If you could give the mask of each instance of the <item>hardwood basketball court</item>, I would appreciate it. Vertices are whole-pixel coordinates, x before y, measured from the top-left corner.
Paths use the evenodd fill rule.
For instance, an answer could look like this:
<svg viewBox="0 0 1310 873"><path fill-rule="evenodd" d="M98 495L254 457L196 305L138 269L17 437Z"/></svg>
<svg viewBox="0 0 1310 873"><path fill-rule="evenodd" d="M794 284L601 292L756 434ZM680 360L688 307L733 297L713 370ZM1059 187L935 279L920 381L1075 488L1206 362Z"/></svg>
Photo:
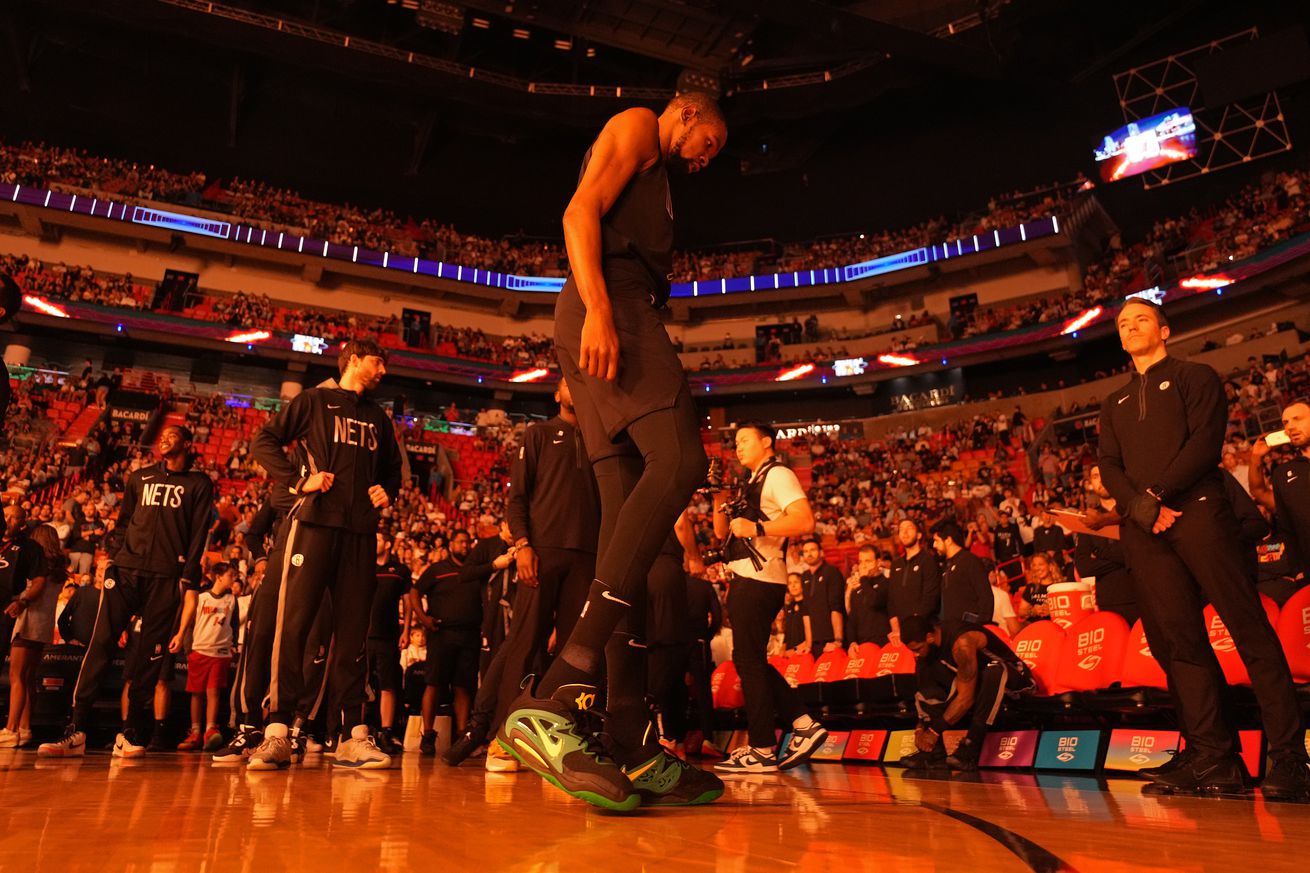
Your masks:
<svg viewBox="0 0 1310 873"><path fill-rule="evenodd" d="M98 754L66 761L37 758L34 752L0 752L0 870L117 871L439 871L760 871L1055 871L1238 870L1256 863L1262 871L1302 869L1310 851L1310 806L1242 800L1142 796L1142 781L987 771L966 777L917 778L903 768L825 763L780 775L733 778L723 799L708 808L647 810L628 816L605 814L564 796L531 774L486 774L476 758L457 771L410 753L388 771L336 772L318 755L287 772L255 773L192 755L162 755L133 762Z"/></svg>

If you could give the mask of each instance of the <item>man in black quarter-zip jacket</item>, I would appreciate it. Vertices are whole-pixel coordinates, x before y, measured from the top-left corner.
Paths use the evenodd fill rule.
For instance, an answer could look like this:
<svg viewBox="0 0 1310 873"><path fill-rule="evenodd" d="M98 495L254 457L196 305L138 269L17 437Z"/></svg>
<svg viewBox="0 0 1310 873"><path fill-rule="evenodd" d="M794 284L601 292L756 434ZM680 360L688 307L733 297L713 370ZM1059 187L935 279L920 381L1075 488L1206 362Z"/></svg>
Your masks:
<svg viewBox="0 0 1310 873"><path fill-rule="evenodd" d="M297 499L287 517L281 537L281 579L268 695L270 716L261 746L251 755L247 765L252 770L285 768L292 760L288 726L305 689L304 656L310 631L326 594L330 592L333 605L333 641L328 659L330 706L342 715L342 727L353 727L350 739L338 746L334 763L345 767L388 767L390 758L378 751L365 726L366 673L365 648L376 581L376 533L381 510L390 504L400 487L401 459L392 424L384 410L364 394L378 385L386 370L384 350L374 340L350 340L341 347L339 386L322 386L306 390L290 402L259 431L252 442L252 454L278 487L287 487ZM288 459L282 448L296 440L308 475Z"/></svg>
<svg viewBox="0 0 1310 873"><path fill-rule="evenodd" d="M1119 337L1135 368L1128 383L1105 398L1100 415L1100 468L1102 480L1125 521L1120 533L1149 645L1167 676L1187 748L1162 767L1140 771L1156 783L1149 789L1169 793L1221 793L1245 791L1249 778L1236 751L1234 731L1223 719L1220 695L1224 677L1210 645L1202 610L1213 602L1248 670L1262 714L1272 762L1262 788L1267 799L1310 799L1310 773L1304 748L1299 707L1286 659L1245 569L1238 540L1238 525L1218 468L1227 424L1227 404L1219 377L1210 367L1169 357L1164 346L1170 331L1160 306L1132 297L1117 313Z"/></svg>
<svg viewBox="0 0 1310 873"><path fill-rule="evenodd" d="M112 562L106 572L94 629L73 691L74 705L72 719L60 740L40 746L38 754L49 757L81 756L85 748L85 731L99 683L118 640L133 615L141 616L140 640L124 668L123 680L130 683L128 716L114 744L114 757L138 757L144 753L145 708L152 701L166 649L176 653L180 638L171 639L183 588L186 592L181 627L187 626L196 606L201 579L200 567L213 507L213 484L206 474L190 469L191 434L184 426L166 426L158 439L159 463L136 470L127 479L122 509L108 544Z"/></svg>

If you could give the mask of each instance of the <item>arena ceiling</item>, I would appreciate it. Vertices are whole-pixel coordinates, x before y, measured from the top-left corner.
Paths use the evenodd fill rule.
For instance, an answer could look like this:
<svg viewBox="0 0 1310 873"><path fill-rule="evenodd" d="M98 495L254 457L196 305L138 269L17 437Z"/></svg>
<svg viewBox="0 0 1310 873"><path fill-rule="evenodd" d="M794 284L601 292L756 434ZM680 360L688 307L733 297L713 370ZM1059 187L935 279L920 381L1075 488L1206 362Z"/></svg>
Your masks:
<svg viewBox="0 0 1310 873"><path fill-rule="evenodd" d="M900 224L983 203L996 192L1068 177L1086 167L1095 136L1121 122L1109 74L1128 64L1258 20L1285 18L1289 4L1182 0L1165 5L1113 0L1094 5L1071 0L260 0L6 0L0 11L0 139L33 138L220 175L262 177L325 199L377 204L447 220L471 232L558 235L558 217L587 144L607 115L635 103L657 107L682 84L720 91L732 131L725 156L682 197L681 232L692 243L770 236L792 238ZM487 192L514 191L513 209Z"/></svg>

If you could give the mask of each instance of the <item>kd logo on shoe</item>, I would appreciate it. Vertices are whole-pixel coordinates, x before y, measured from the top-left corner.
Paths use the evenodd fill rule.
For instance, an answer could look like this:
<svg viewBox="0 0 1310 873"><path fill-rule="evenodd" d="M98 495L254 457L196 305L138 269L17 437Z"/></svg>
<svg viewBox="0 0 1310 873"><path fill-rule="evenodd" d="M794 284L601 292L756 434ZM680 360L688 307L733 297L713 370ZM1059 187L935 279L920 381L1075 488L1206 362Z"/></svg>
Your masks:
<svg viewBox="0 0 1310 873"><path fill-rule="evenodd" d="M578 696L575 701L578 709L584 711L589 710L595 705L596 695L593 693L581 692Z"/></svg>

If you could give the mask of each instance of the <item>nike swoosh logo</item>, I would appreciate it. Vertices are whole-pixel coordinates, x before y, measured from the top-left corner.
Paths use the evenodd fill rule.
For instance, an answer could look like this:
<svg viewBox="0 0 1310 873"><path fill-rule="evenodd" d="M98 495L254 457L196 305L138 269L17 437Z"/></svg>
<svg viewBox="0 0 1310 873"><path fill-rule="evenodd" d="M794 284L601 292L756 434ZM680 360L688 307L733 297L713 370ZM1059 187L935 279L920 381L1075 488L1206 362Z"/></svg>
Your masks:
<svg viewBox="0 0 1310 873"><path fill-rule="evenodd" d="M325 658L317 658L313 659L313 664L317 665L325 662Z"/></svg>
<svg viewBox="0 0 1310 873"><path fill-rule="evenodd" d="M161 660L162 656L162 654L158 655L155 655L150 657L150 661L152 662L156 661Z"/></svg>
<svg viewBox="0 0 1310 873"><path fill-rule="evenodd" d="M555 439L557 440L552 440L552 444L557 445L562 443L564 441L561 439Z"/></svg>
<svg viewBox="0 0 1310 873"><path fill-rule="evenodd" d="M334 405L328 404L326 408L334 410L336 409L340 409L342 407L339 405Z"/></svg>
<svg viewBox="0 0 1310 873"><path fill-rule="evenodd" d="M1129 396L1124 396L1118 401L1116 402L1120 405L1125 402L1129 399Z"/></svg>
<svg viewBox="0 0 1310 873"><path fill-rule="evenodd" d="M145 481L155 478L152 474L148 476L142 476L142 480Z"/></svg>
<svg viewBox="0 0 1310 873"><path fill-rule="evenodd" d="M607 590L602 590L602 596L603 598L620 604L624 606L630 606L631 604L613 595Z"/></svg>

